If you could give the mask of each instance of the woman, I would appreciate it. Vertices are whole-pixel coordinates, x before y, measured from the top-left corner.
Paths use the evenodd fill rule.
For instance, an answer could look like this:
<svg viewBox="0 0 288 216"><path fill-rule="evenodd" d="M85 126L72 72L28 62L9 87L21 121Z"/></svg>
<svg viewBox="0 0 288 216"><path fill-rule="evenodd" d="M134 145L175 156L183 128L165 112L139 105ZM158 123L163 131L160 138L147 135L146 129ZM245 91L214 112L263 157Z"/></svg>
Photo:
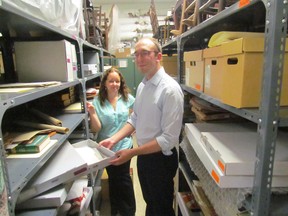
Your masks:
<svg viewBox="0 0 288 216"><path fill-rule="evenodd" d="M100 85L99 94L92 102L93 103L87 102L87 107L90 118L90 124L92 132L97 134L97 143L111 136L121 129L126 123L128 119L135 99L129 92L129 90L121 73L115 68L111 68L104 72ZM120 166L115 166L111 165L106 168L108 176L109 188L109 194L111 206L111 215L115 215L119 214L123 216L135 215L136 208L134 191L132 181L130 175L130 164L131 160L130 160ZM118 142L112 149L112 151L118 151L122 149L128 149L132 148L132 137L128 137Z"/></svg>

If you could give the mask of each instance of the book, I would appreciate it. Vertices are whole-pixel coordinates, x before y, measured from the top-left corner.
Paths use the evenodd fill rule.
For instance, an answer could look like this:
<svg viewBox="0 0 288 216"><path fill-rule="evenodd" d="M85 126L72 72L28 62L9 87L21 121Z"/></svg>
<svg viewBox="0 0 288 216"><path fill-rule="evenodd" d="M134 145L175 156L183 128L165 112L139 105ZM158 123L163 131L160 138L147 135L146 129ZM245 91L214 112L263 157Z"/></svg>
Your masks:
<svg viewBox="0 0 288 216"><path fill-rule="evenodd" d="M37 135L35 136L31 139L27 141L22 142L18 144L12 144L7 146L6 150L8 150L8 152L13 154L22 153L39 153L43 148L49 144L50 140L50 136L47 134L40 134L42 135Z"/></svg>

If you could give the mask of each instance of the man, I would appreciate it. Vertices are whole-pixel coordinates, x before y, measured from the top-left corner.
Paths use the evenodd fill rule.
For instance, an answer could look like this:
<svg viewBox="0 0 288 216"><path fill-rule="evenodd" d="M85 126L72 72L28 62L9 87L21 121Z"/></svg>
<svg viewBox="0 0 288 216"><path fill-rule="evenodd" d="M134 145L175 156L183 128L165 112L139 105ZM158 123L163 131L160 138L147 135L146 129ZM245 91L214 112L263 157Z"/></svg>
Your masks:
<svg viewBox="0 0 288 216"><path fill-rule="evenodd" d="M176 215L173 209L174 187L173 181L178 165L178 155L175 146L179 144L179 137L182 125L183 111L183 93L178 83L166 73L160 63L162 56L161 46L154 38L141 38L135 46L135 59L137 67L144 77L138 88L131 118L125 126L118 132L111 137L99 143L107 148L111 148L120 140L131 135L136 129L136 137L138 145L136 148L123 150L116 152L117 158L110 162L114 165L119 165L130 159L134 156L138 156L137 165L139 179L144 199L147 205L146 210L146 216L165 216Z"/></svg>

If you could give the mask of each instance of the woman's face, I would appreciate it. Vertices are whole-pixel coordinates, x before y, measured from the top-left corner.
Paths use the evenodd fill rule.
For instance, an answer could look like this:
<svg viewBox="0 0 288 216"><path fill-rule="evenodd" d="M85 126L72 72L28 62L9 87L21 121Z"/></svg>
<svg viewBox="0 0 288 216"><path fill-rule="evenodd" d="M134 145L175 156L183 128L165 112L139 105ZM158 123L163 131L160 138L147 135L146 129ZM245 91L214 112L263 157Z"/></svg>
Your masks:
<svg viewBox="0 0 288 216"><path fill-rule="evenodd" d="M109 74L105 83L105 85L107 89L108 93L118 93L118 92L120 88L121 83L121 79L118 73L116 72L113 72L109 73Z"/></svg>

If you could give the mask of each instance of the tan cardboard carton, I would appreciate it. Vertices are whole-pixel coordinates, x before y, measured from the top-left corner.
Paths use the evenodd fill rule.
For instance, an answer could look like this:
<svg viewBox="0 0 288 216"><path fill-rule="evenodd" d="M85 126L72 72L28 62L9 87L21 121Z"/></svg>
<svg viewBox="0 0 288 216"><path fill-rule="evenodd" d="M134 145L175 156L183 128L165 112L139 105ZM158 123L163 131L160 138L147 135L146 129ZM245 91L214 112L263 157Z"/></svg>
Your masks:
<svg viewBox="0 0 288 216"><path fill-rule="evenodd" d="M116 50L115 55L116 58L124 58L131 57L131 48L120 48Z"/></svg>
<svg viewBox="0 0 288 216"><path fill-rule="evenodd" d="M204 67L203 50L198 50L194 51L184 52L185 72L185 85L197 90L203 92L204 88Z"/></svg>
<svg viewBox="0 0 288 216"><path fill-rule="evenodd" d="M223 77L222 82L222 87L221 100L227 104L238 108L249 107L258 107L260 104L262 85L263 63L264 56L263 52L264 48L264 38L240 38L223 44L222 46L223 62L222 60L224 70L222 72ZM282 87L280 103L283 106L288 104L288 57L286 52L285 59L282 83Z"/></svg>
<svg viewBox="0 0 288 216"><path fill-rule="evenodd" d="M167 74L168 74L173 77L177 77L178 72L177 74L178 69L177 64L178 66L177 59L177 55L169 56L163 55L162 57L161 64L164 68Z"/></svg>
<svg viewBox="0 0 288 216"><path fill-rule="evenodd" d="M221 55L221 48L220 46L218 47L208 48L203 50L204 66L205 64L204 73L204 92L208 95L218 99L221 100L222 89L223 69L223 58Z"/></svg>

